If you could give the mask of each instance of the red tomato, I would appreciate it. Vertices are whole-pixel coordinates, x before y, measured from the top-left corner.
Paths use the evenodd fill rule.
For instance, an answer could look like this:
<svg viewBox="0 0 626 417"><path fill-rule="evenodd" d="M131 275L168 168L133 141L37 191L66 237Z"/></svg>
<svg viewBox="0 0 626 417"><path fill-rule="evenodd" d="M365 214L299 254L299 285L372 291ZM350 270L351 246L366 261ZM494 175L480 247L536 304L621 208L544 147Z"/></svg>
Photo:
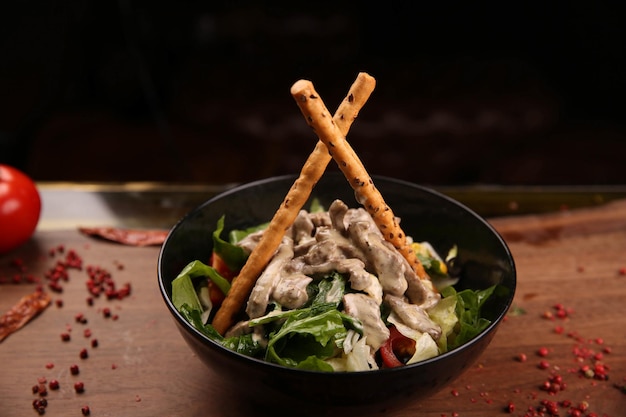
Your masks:
<svg viewBox="0 0 626 417"><path fill-rule="evenodd" d="M231 271L224 261L217 253L213 252L211 258L211 266L223 277L231 281L237 275L237 271Z"/></svg>
<svg viewBox="0 0 626 417"><path fill-rule="evenodd" d="M230 270L226 264L218 254L213 251L210 261L211 266L223 277L230 281L238 274L235 272ZM225 295L210 279L208 282L209 295L213 306L220 306L225 299Z"/></svg>
<svg viewBox="0 0 626 417"><path fill-rule="evenodd" d="M384 368L391 368L403 366L413 355L415 352L416 341L405 336L400 333L395 326L389 326L390 334L389 339L381 346L379 350Z"/></svg>
<svg viewBox="0 0 626 417"><path fill-rule="evenodd" d="M31 237L35 230L39 220L41 209L41 201L39 193L34 183L27 175L12 167L0 164L0 253L6 253L16 248L24 243Z"/></svg>

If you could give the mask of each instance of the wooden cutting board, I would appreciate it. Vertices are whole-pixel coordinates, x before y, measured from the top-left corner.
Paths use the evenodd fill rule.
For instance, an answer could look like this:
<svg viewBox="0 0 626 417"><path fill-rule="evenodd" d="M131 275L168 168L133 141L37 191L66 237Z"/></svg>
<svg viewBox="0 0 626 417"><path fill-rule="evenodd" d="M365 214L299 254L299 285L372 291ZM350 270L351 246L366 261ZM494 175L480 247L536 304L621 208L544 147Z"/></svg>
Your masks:
<svg viewBox="0 0 626 417"><path fill-rule="evenodd" d="M72 249L83 259L83 270L71 270L62 293L53 293L52 305L29 324L0 343L0 417L37 415L31 402L38 397L31 390L40 377L59 380L60 389L47 394L46 416L81 416L81 408L88 404L92 416L226 416L277 415L273 410L251 410L239 400L238 393L225 391L220 385L220 380L195 357L180 336L161 298L156 279L157 247L130 247L86 237L75 230L40 231L29 244L10 256L0 257L0 278L11 281L18 271L12 260L20 258L28 273L45 281L44 275L62 255L51 256L50 251L63 244L66 253ZM509 245L515 258L519 282L513 309L480 360L459 379L429 399L420 401L389 415L404 417L420 415L433 417L523 415L528 408L541 406L541 400L557 401L570 400L574 406L586 401L589 412L616 417L626 415L626 396L620 388L626 381L626 201L618 201L597 208L566 211L545 215L490 219ZM93 305L88 305L86 285L88 266L106 269L119 287L128 281L132 287L131 297L121 300L95 299ZM34 283L8 284L0 284L0 311L5 312L24 295L34 291ZM608 368L608 381L581 376L580 368L599 360ZM553 396L541 387L552 375L560 375L567 387ZM73 385L78 381L84 382L85 392L77 395ZM80 367L80 375L71 375L69 369L74 363ZM60 337L63 332L71 333L71 340L64 342ZM79 353L85 347L90 357L81 360ZM78 323L75 318L80 312L88 323ZM547 357L538 355L539 348L548 348ZM557 304L563 305L563 318L558 317ZM102 312L109 307L113 316L107 318ZM548 369L539 369L541 360L547 361ZM506 411L510 403L516 407L513 413ZM91 339L97 339L98 347L91 347ZM56 300L62 300L63 307L56 306ZM306 415L305 409L293 415Z"/></svg>

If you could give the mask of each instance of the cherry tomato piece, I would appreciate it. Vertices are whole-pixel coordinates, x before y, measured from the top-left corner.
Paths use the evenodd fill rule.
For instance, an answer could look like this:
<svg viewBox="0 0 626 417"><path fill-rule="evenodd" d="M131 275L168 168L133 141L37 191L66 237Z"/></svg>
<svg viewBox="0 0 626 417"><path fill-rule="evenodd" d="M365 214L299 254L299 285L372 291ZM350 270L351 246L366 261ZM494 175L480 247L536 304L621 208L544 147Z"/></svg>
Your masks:
<svg viewBox="0 0 626 417"><path fill-rule="evenodd" d="M24 173L13 167L0 164L0 253L6 253L24 244L33 234L38 223L41 211L41 202L40 195L33 181Z"/></svg>
<svg viewBox="0 0 626 417"><path fill-rule="evenodd" d="M232 271L218 254L214 252L211 257L211 266L223 277L231 281L237 275L237 271Z"/></svg>
<svg viewBox="0 0 626 417"><path fill-rule="evenodd" d="M219 255L213 252L210 261L210 265L223 277L230 281L237 275L237 272L230 270L226 264ZM209 279L208 286L209 292L209 296L213 306L220 306L225 298L225 294Z"/></svg>
<svg viewBox="0 0 626 417"><path fill-rule="evenodd" d="M407 360L411 358L415 352L416 341L405 336L398 331L396 327L392 325L389 327L390 333L389 339L380 347L379 351L384 368L391 368L404 366Z"/></svg>

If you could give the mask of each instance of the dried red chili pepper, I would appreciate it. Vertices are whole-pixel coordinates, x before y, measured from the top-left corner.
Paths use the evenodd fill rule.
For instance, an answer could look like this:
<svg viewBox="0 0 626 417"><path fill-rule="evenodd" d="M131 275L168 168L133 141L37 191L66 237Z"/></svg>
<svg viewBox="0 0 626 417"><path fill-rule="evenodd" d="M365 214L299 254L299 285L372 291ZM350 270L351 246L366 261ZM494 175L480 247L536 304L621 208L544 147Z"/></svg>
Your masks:
<svg viewBox="0 0 626 417"><path fill-rule="evenodd" d="M49 294L41 290L36 291L23 297L8 311L0 317L0 342L10 335L21 328L33 318L43 311L50 304L51 298Z"/></svg>
<svg viewBox="0 0 626 417"><path fill-rule="evenodd" d="M167 230L150 230L128 229L109 227L79 227L79 231L84 234L89 236L98 237L111 241L132 246L144 246L161 245L167 236L168 232Z"/></svg>

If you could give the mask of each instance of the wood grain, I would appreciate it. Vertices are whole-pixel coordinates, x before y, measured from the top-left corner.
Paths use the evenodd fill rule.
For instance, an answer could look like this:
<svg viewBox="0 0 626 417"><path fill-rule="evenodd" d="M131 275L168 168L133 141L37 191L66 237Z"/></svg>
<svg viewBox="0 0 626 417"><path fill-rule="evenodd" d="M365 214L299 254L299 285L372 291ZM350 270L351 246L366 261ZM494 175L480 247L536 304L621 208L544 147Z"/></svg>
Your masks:
<svg viewBox="0 0 626 417"><path fill-rule="evenodd" d="M416 416L438 417L454 415L474 417L509 415L503 408L511 401L517 406L514 415L522 415L529 406L538 406L542 399L587 401L591 412L615 417L623 414L626 398L615 386L626 384L626 307L626 275L620 271L626 267L626 201L619 201L596 208L566 211L544 215L490 219L508 243L515 258L519 282L513 311L479 361L458 380L428 400L418 401L404 409L386 415L401 417ZM12 277L16 269L9 264L14 257L22 258L30 273L40 278L55 261L47 252L60 244L74 249L83 257L84 265L97 265L108 269L118 284L131 282L133 290L131 297L123 300L107 301L99 297L92 306L87 306L86 271L72 271L62 294L53 294L53 304L44 313L0 344L0 417L37 415L31 404L36 397L30 390L40 376L59 379L61 390L49 392L46 416L80 416L82 405L89 405L92 416L223 416L277 415L274 411L241 403L235 393L225 391L216 376L195 357L180 336L161 298L156 281L157 247L136 248L91 239L74 230L39 232L33 241L13 255L0 257L0 277ZM576 345L598 353L609 347L602 360L609 368L609 382L580 377L576 372L580 365L572 352ZM1 284L0 289L0 310L5 311L23 295L33 290L33 284ZM567 388L555 396L539 389L551 372L558 372L567 381ZM541 316L559 302L572 311L566 319L546 319ZM539 347L548 347L549 370L540 370L537 365L542 358L535 353ZM89 329L100 345L92 349L82 332ZM82 395L74 393L73 382L83 380L86 390ZM59 335L71 326L72 341L62 342ZM70 376L69 366L75 363L81 367L80 376ZM76 313L83 313L89 321L85 325L74 322ZM102 309L109 306L118 320L103 317ZM89 359L79 359L79 352L84 347L89 349ZM521 353L528 355L524 363L515 358ZM63 299L64 305L60 308L54 305L55 299ZM556 325L565 328L561 335L554 331Z"/></svg>

